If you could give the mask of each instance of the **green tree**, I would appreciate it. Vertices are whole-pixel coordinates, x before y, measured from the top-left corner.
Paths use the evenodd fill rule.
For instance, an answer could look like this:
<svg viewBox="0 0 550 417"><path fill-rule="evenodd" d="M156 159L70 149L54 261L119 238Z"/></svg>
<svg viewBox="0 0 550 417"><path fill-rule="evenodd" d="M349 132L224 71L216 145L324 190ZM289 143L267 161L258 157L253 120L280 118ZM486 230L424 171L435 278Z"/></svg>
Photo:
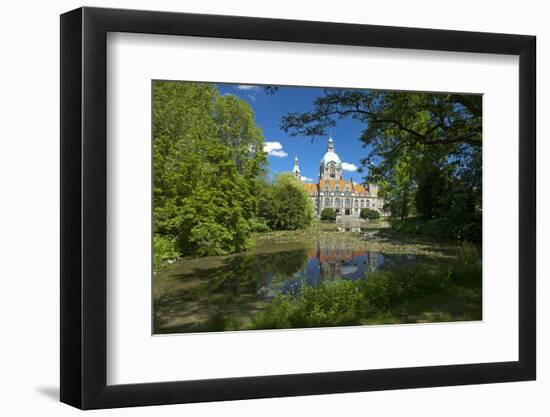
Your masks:
<svg viewBox="0 0 550 417"><path fill-rule="evenodd" d="M261 217L265 218L271 229L280 230L296 230L310 225L313 219L314 208L309 196L302 183L294 178L292 174L288 173L284 173L277 176L271 186L265 188L260 203L260 213Z"/></svg>
<svg viewBox="0 0 550 417"><path fill-rule="evenodd" d="M208 84L155 81L153 85L153 200L154 232L156 236L165 236L174 239L177 251L183 255L217 255L246 249L250 244L251 223L257 211L258 197L256 184L265 173L266 156L263 150L263 136L261 130L255 125L253 112L245 102L231 96L220 96L215 86Z"/></svg>
<svg viewBox="0 0 550 417"><path fill-rule="evenodd" d="M376 174L378 167L371 167L370 174L378 179L380 187L380 196L384 198L389 209L391 215L396 218L404 219L408 218L411 213L414 212L413 201L415 189L415 184L412 178L411 167L412 162L410 157L405 156L397 161L395 161L392 169L384 172L384 175Z"/></svg>
<svg viewBox="0 0 550 417"><path fill-rule="evenodd" d="M369 170L365 181L377 182L380 187L380 195L384 198L393 217L404 220L413 215L435 220L444 225L449 237L462 238L481 236L481 191L482 95L417 93L343 89L325 89L324 94L316 99L310 112L288 114L282 119L281 127L292 135L307 136L325 135L328 128L336 125L339 119L350 118L363 123L365 127L359 139L368 151L361 160L361 171Z"/></svg>
<svg viewBox="0 0 550 417"><path fill-rule="evenodd" d="M445 215L445 210L449 208L447 206L448 200L443 199L447 192L452 192L450 181L451 175L447 174L445 168L438 167L438 164L425 166L416 176L417 188L415 196L415 206L418 214L427 219L438 217Z"/></svg>
<svg viewBox="0 0 550 417"><path fill-rule="evenodd" d="M291 113L284 117L281 127L293 135L317 136L326 134L326 129L336 125L336 120L349 117L365 123L366 127L361 137L364 143L374 145L374 154L382 155L389 159L401 149L418 145L458 147L465 145L480 148L482 144L481 132L482 122L482 95L419 93L365 90L341 89L325 89L324 95L314 100L314 108L311 112L301 113Z"/></svg>
<svg viewBox="0 0 550 417"><path fill-rule="evenodd" d="M324 208L321 212L320 218L324 221L335 221L336 219L336 213L334 209L330 208Z"/></svg>
<svg viewBox="0 0 550 417"><path fill-rule="evenodd" d="M376 210L368 208L362 208L360 212L360 217L364 219L374 220L380 218L380 213Z"/></svg>

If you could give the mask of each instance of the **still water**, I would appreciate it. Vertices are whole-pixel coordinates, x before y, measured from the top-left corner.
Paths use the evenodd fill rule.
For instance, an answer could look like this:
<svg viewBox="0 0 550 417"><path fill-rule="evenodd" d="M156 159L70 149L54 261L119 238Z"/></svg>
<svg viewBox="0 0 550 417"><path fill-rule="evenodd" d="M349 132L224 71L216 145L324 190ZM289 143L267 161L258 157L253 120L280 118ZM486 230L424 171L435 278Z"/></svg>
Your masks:
<svg viewBox="0 0 550 417"><path fill-rule="evenodd" d="M430 240L385 238L381 227L341 227L333 225L319 225L307 231L293 232L274 232L258 235L254 249L240 254L181 260L154 278L155 318L155 333L191 332L200 331L202 326L216 316L227 314L244 321L264 309L277 294L295 294L304 286L316 286L324 281L337 278L350 280L365 279L368 270L386 270L409 265L454 262L459 254L459 248L456 242L434 242Z"/></svg>

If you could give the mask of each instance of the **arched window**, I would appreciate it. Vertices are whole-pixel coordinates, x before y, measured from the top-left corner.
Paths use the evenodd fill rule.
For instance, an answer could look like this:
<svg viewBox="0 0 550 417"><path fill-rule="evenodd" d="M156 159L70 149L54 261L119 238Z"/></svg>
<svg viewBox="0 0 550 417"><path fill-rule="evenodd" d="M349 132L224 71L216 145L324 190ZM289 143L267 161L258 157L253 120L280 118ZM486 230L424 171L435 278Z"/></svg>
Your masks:
<svg viewBox="0 0 550 417"><path fill-rule="evenodd" d="M346 207L350 207L351 203L349 198L346 198L345 201L345 205Z"/></svg>
<svg viewBox="0 0 550 417"><path fill-rule="evenodd" d="M325 198L324 206L325 204L325 206L329 206L331 205L331 201L330 198Z"/></svg>
<svg viewBox="0 0 550 417"><path fill-rule="evenodd" d="M340 200L339 198L335 198L335 206L338 207L340 206Z"/></svg>
<svg viewBox="0 0 550 417"><path fill-rule="evenodd" d="M361 200L360 203L360 207L364 207L364 200Z"/></svg>

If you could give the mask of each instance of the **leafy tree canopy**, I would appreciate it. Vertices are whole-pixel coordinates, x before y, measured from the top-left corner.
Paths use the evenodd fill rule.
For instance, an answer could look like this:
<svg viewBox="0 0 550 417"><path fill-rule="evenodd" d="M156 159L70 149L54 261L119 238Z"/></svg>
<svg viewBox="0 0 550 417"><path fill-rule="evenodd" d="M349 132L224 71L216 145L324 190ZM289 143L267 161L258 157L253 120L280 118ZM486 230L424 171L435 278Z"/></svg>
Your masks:
<svg viewBox="0 0 550 417"><path fill-rule="evenodd" d="M416 215L429 219L442 219L449 223L453 222L458 229L479 230L469 236L480 235L481 225L481 197L482 99L481 95L419 93L345 89L325 89L324 94L313 101L313 110L303 113L289 113L282 119L281 128L295 136L314 136L326 135L328 128L335 126L341 118L351 118L363 124L364 128L359 138L365 149L365 154L361 160L361 172L368 171L365 181L377 182L386 201L392 216L403 219ZM450 237L465 236L461 231L451 228Z"/></svg>
<svg viewBox="0 0 550 417"><path fill-rule="evenodd" d="M372 220L380 218L380 213L376 210L368 208L362 208L360 212L360 217L364 219L367 219Z"/></svg>
<svg viewBox="0 0 550 417"><path fill-rule="evenodd" d="M320 216L321 220L328 221L332 221L336 220L336 213L334 209L330 208L324 208L321 212Z"/></svg>
<svg viewBox="0 0 550 417"><path fill-rule="evenodd" d="M266 219L271 229L280 230L293 230L303 228L311 224L314 213L314 208L309 196L302 183L289 173L284 173L277 176L272 185L265 188L260 203L260 216Z"/></svg>
<svg viewBox="0 0 550 417"><path fill-rule="evenodd" d="M216 255L242 250L249 246L250 224L257 210L258 198L258 184L265 174L266 156L263 150L263 133L255 124L253 111L247 103L233 96L220 96L214 86L207 84L156 81L153 85L153 167L154 173L153 188L154 234L174 237L177 251L184 255Z"/></svg>
<svg viewBox="0 0 550 417"><path fill-rule="evenodd" d="M350 117L364 123L366 127L360 139L367 145L372 145L373 151L368 157L381 156L387 159L398 155L401 149L418 145L431 146L445 146L449 150L458 151L462 144L480 148L482 144L481 131L482 113L481 96L458 94L439 94L340 89L325 89L325 94L314 101L314 108L311 112L301 113L290 113L283 118L281 128L293 135L317 136L326 135L327 129L336 125L338 119Z"/></svg>

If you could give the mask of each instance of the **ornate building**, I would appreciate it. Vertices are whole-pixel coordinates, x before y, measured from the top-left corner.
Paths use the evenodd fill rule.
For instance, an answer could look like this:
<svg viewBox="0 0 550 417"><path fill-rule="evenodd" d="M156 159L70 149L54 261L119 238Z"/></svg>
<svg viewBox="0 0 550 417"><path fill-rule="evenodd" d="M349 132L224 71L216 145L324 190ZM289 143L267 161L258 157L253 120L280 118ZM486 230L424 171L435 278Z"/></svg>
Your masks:
<svg viewBox="0 0 550 417"><path fill-rule="evenodd" d="M318 217L324 208L333 208L339 215L354 216L358 217L362 208L370 208L379 211L381 215L385 215L384 208L384 202L382 198L378 197L378 188L376 184L368 184L368 187L355 183L351 180L344 179L341 159L335 151L333 138L329 138L327 151L320 162L319 175L317 184L304 184L315 206L316 213ZM293 174L297 179L301 179L301 175L298 163L298 157L294 162Z"/></svg>

